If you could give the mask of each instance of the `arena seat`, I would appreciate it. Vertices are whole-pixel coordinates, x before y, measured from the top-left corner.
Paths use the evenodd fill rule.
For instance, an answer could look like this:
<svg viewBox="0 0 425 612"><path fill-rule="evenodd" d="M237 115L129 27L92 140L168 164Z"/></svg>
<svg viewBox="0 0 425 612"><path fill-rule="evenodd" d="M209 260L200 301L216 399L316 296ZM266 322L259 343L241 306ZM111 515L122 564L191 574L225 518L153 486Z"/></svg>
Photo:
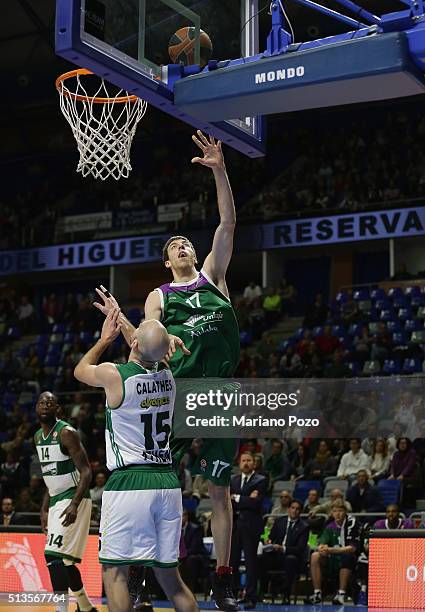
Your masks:
<svg viewBox="0 0 425 612"><path fill-rule="evenodd" d="M400 498L401 488L401 481L394 479L389 480L387 479L382 479L378 481L378 488L380 491L383 502L385 506L392 504L398 504Z"/></svg>
<svg viewBox="0 0 425 612"><path fill-rule="evenodd" d="M294 498L299 499L304 503L307 498L309 490L314 489L318 490L320 496L322 485L321 481L314 481L316 480L309 481L305 481L301 480L296 483L293 495Z"/></svg>

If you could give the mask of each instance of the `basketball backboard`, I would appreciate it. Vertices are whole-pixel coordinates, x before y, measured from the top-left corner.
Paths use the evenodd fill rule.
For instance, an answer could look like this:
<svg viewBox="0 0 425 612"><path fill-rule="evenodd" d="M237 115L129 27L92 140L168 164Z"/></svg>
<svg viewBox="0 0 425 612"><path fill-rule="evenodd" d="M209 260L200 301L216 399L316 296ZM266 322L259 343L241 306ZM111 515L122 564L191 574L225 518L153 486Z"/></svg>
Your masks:
<svg viewBox="0 0 425 612"><path fill-rule="evenodd" d="M56 31L56 52L81 67L87 68L114 84L144 99L149 103L210 134L251 157L264 155L264 124L261 117L242 117L226 121L210 122L195 118L174 105L173 82L182 68L174 64L174 73L166 67L172 63L168 52L169 42L175 32L184 27L193 27L195 63L199 63L200 54L200 31L205 31L211 39L213 48L211 58L219 61L236 59L255 55L258 51L258 0L116 0L57 0Z"/></svg>

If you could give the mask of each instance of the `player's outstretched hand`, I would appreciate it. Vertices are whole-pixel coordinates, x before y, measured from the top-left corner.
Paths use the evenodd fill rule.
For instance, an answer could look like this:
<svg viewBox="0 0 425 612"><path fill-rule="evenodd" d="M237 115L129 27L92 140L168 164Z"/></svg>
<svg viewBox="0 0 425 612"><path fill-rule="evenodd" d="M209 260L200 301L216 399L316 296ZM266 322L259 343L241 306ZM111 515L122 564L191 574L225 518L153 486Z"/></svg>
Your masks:
<svg viewBox="0 0 425 612"><path fill-rule="evenodd" d="M203 157L194 157L191 161L191 163L199 163L213 169L224 169L224 159L222 151L222 144L220 140L216 142L213 136L209 136L209 141L207 138L200 130L197 130L197 135L192 135L192 139L201 150L203 153Z"/></svg>
<svg viewBox="0 0 425 612"><path fill-rule="evenodd" d="M102 285L100 285L100 288L95 288L96 292L102 300L103 303L95 302L92 305L102 312L105 316L114 308L120 308L118 303L115 297Z"/></svg>
<svg viewBox="0 0 425 612"><path fill-rule="evenodd" d="M120 309L116 307L109 311L103 324L100 339L105 342L111 343L117 338L121 331L122 324L119 320L120 313Z"/></svg>
<svg viewBox="0 0 425 612"><path fill-rule="evenodd" d="M190 350L187 349L182 339L177 336L170 334L169 335L170 341L169 350L167 354L166 359L167 361L170 360L178 348L180 348L185 355L189 355L191 354Z"/></svg>

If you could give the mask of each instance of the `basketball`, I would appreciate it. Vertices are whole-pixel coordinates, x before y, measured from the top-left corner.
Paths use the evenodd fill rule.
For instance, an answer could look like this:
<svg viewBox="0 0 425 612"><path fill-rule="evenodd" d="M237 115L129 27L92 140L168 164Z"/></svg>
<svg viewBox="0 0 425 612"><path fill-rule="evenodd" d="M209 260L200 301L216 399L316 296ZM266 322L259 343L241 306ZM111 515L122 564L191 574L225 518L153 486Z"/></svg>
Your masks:
<svg viewBox="0 0 425 612"><path fill-rule="evenodd" d="M168 50L172 63L176 64L181 63L185 65L191 65L195 64L195 27L183 27L175 32L170 39ZM207 63L211 56L213 46L210 38L206 32L200 29L200 65L202 69Z"/></svg>

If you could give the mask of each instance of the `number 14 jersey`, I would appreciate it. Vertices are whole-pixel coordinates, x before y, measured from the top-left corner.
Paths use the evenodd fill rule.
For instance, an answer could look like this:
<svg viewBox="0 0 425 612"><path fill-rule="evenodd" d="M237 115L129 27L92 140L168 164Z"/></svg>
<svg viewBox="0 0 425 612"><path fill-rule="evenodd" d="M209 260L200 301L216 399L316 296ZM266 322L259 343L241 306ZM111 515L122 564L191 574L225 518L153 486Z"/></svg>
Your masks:
<svg viewBox="0 0 425 612"><path fill-rule="evenodd" d="M126 364L116 364L122 380L123 396L121 404L117 407L106 406L106 428L105 433L107 466L110 471L130 465L142 465L147 464L168 465L172 463L169 441L175 398L175 383L171 372L165 368L158 371L147 370L138 363L131 361Z"/></svg>

